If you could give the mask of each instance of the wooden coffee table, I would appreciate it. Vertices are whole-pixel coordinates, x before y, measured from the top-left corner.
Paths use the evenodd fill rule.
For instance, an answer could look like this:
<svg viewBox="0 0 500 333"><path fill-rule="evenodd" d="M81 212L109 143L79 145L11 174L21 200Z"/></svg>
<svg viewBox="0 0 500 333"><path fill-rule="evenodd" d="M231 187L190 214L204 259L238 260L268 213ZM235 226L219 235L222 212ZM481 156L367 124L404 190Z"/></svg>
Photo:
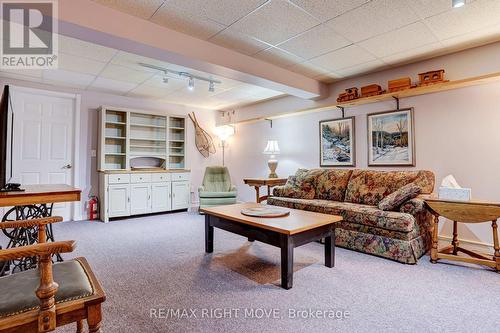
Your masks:
<svg viewBox="0 0 500 333"><path fill-rule="evenodd" d="M247 237L250 242L256 240L281 248L281 286L285 289L292 289L293 279L293 256L294 248L324 238L325 242L325 266L334 268L335 244L335 229L336 223L342 220L341 216L330 215L294 209L290 209L290 216L275 218L263 218L251 217L241 214L241 209L262 206L257 203L245 203L200 209L205 213L205 253L213 253L214 227Z"/></svg>

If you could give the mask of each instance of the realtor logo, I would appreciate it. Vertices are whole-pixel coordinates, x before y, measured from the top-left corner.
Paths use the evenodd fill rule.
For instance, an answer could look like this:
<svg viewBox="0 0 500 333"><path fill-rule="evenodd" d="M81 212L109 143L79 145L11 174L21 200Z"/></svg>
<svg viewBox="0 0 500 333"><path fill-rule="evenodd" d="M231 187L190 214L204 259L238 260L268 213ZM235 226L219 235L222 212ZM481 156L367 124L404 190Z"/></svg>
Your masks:
<svg viewBox="0 0 500 333"><path fill-rule="evenodd" d="M57 32L57 0L33 1L11 1L1 1L2 34L2 44L0 69L50 69L57 68L57 53L58 49Z"/></svg>

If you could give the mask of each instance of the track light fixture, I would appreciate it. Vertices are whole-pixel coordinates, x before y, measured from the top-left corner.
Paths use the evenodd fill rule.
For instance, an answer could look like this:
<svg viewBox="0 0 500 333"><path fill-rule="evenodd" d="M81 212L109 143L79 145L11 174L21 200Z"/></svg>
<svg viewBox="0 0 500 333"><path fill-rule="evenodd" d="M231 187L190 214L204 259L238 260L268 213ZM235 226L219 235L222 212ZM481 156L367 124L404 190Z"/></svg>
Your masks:
<svg viewBox="0 0 500 333"><path fill-rule="evenodd" d="M181 78L188 78L188 90L194 90L195 80L199 80L204 81L209 83L208 92L215 92L215 84L221 84L221 81L192 74L188 72L182 72L144 63L139 63L139 65L148 68L158 70L164 74L163 81L164 83L168 83L169 79L167 76L169 74L173 74Z"/></svg>
<svg viewBox="0 0 500 333"><path fill-rule="evenodd" d="M458 8L464 6L466 2L465 0L452 0L452 7L454 8Z"/></svg>

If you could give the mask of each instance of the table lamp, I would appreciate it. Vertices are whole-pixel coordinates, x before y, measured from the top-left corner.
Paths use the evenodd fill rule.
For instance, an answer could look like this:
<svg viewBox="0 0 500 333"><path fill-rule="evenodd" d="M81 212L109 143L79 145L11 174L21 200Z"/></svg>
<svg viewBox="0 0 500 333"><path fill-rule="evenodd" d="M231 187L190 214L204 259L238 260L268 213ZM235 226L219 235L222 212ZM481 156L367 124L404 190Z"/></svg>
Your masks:
<svg viewBox="0 0 500 333"><path fill-rule="evenodd" d="M275 155L280 154L280 150L278 145L278 141L274 140L269 140L265 149L262 154L271 155L269 161L268 159L268 164L270 171L269 178L278 178L278 176L275 171L279 162L275 159Z"/></svg>
<svg viewBox="0 0 500 333"><path fill-rule="evenodd" d="M224 167L225 163L225 152L226 142L228 138L235 134L235 129L233 126L225 125L224 126L220 126L215 128L215 134L217 135L221 142L222 154L222 164Z"/></svg>

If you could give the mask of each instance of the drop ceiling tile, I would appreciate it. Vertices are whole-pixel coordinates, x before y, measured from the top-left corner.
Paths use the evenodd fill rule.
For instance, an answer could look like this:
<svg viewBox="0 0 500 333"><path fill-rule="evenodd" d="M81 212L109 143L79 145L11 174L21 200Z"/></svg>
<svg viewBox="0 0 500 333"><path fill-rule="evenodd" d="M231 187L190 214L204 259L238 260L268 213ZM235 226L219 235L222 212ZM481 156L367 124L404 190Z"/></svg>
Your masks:
<svg viewBox="0 0 500 333"><path fill-rule="evenodd" d="M103 62L109 62L117 52L117 50L99 45L87 42L77 39L61 35L57 35L59 36L59 51L63 53L73 55L90 59Z"/></svg>
<svg viewBox="0 0 500 333"><path fill-rule="evenodd" d="M407 5L405 1L397 0L375 0L367 3L326 23L339 33L344 37L354 42L358 42L380 34L382 34L419 20L418 16Z"/></svg>
<svg viewBox="0 0 500 333"><path fill-rule="evenodd" d="M88 88L89 90L109 92L112 93L118 93L122 94L127 92L135 88L137 84L109 79L101 77L98 77Z"/></svg>
<svg viewBox="0 0 500 333"><path fill-rule="evenodd" d="M363 4L371 0L290 0L294 3L302 8L306 11L320 20L325 21L338 16Z"/></svg>
<svg viewBox="0 0 500 333"><path fill-rule="evenodd" d="M488 43L495 42L500 40L500 24L482 29L448 39L442 40L442 44L447 47L449 51L458 50L480 46Z"/></svg>
<svg viewBox="0 0 500 333"><path fill-rule="evenodd" d="M1 69L0 71L0 75L10 74L15 75L22 76L26 76L34 78L42 78L42 70L36 69Z"/></svg>
<svg viewBox="0 0 500 333"><path fill-rule="evenodd" d="M188 11L168 9L169 7L164 6L159 10L157 11L151 19L152 22L191 36L204 40L208 39L226 28L226 26L205 17L196 15Z"/></svg>
<svg viewBox="0 0 500 333"><path fill-rule="evenodd" d="M68 71L61 69L48 69L43 71L42 77L44 82L51 82L51 83L55 82L60 84L76 86L81 87L87 87L97 76L87 74L79 73Z"/></svg>
<svg viewBox="0 0 500 333"><path fill-rule="evenodd" d="M24 81L35 82L42 82L42 78L41 77L37 77L30 75L22 75L20 71L11 71L5 72L7 71L1 71L0 74L0 78L4 78L20 80Z"/></svg>
<svg viewBox="0 0 500 333"><path fill-rule="evenodd" d="M283 43L278 45L282 49L299 56L305 59L309 59L349 45L352 43L332 30L329 26L323 24L313 28Z"/></svg>
<svg viewBox="0 0 500 333"><path fill-rule="evenodd" d="M188 0L168 0L163 7L166 10L172 12L177 12L190 13L195 16L204 17L228 26L249 13L256 9L268 0L224 0L210 1Z"/></svg>
<svg viewBox="0 0 500 333"><path fill-rule="evenodd" d="M344 48L337 50L316 58L311 59L310 62L315 65L327 69L331 71L336 71L339 69L350 67L368 62L376 59L373 55L356 45L351 45Z"/></svg>
<svg viewBox="0 0 500 333"><path fill-rule="evenodd" d="M113 58L110 63L116 65L123 66L134 70L143 71L147 71L153 73L157 72L157 70L144 67L138 64L141 63L145 63L161 67L167 68L171 65L165 62L131 53L123 51L119 51Z"/></svg>
<svg viewBox="0 0 500 333"><path fill-rule="evenodd" d="M388 68L389 66L380 60L376 60L370 61L365 63L346 68L337 70L336 73L337 73L344 77L350 77L371 72Z"/></svg>
<svg viewBox="0 0 500 333"><path fill-rule="evenodd" d="M319 66L317 66L312 63L308 61L301 63L292 66L288 68L290 70L297 73L311 78L315 78L323 74L326 74L330 72L330 71Z"/></svg>
<svg viewBox="0 0 500 333"><path fill-rule="evenodd" d="M435 56L439 55L443 50L443 44L440 42L436 42L430 44L407 50L387 56L382 58L382 61L390 65L400 65L414 62Z"/></svg>
<svg viewBox="0 0 500 333"><path fill-rule="evenodd" d="M93 60L63 53L59 53L58 63L58 67L61 69L74 72L93 75L98 75L106 65L106 63Z"/></svg>
<svg viewBox="0 0 500 333"><path fill-rule="evenodd" d="M304 59L293 54L287 52L278 48L270 48L255 55L255 57L262 60L275 65L285 68L295 64L303 62L306 59Z"/></svg>
<svg viewBox="0 0 500 333"><path fill-rule="evenodd" d="M100 74L99 76L105 78L114 80L139 84L152 77L153 74L146 69L141 71L132 69L120 65L109 64L105 68Z"/></svg>
<svg viewBox="0 0 500 333"><path fill-rule="evenodd" d="M166 0L92 0L101 4L132 15L137 16L144 19L149 19L162 4Z"/></svg>
<svg viewBox="0 0 500 333"><path fill-rule="evenodd" d="M417 22L398 29L369 39L359 43L358 45L367 50L378 57L384 57L393 54L417 48L418 47L437 42L437 39L427 26L421 22Z"/></svg>
<svg viewBox="0 0 500 333"><path fill-rule="evenodd" d="M343 76L337 73L333 72L328 72L330 73L321 74L315 77L315 79L324 83L332 83L340 80L344 78Z"/></svg>
<svg viewBox="0 0 500 333"><path fill-rule="evenodd" d="M299 8L284 0L271 0L258 10L245 17L233 25L234 28L243 33L254 37L267 43L275 45L309 29L321 22Z"/></svg>
<svg viewBox="0 0 500 333"><path fill-rule="evenodd" d="M158 74L152 77L143 83L142 85L149 87L158 88L160 88L164 90L166 95L177 90L178 90L187 85L187 83L185 80L181 80L172 78L169 78L168 84L163 81L164 75Z"/></svg>
<svg viewBox="0 0 500 333"><path fill-rule="evenodd" d="M489 26L495 25L500 23L500 1L494 0L478 0L465 6L425 19L426 22L440 40L448 39L478 30L483 29Z"/></svg>
<svg viewBox="0 0 500 333"><path fill-rule="evenodd" d="M247 55L252 55L256 53L269 47L269 45L256 39L241 33L232 28L228 28L210 39L209 41L223 47L237 51L243 53Z"/></svg>
<svg viewBox="0 0 500 333"><path fill-rule="evenodd" d="M167 96L168 92L160 87L156 87L145 85L140 85L127 93L127 96L146 98L163 98Z"/></svg>
<svg viewBox="0 0 500 333"><path fill-rule="evenodd" d="M452 2L449 0L406 0L408 5L416 12L419 17L425 18L437 15L447 11L456 10L452 8ZM476 0L467 0L468 5Z"/></svg>

